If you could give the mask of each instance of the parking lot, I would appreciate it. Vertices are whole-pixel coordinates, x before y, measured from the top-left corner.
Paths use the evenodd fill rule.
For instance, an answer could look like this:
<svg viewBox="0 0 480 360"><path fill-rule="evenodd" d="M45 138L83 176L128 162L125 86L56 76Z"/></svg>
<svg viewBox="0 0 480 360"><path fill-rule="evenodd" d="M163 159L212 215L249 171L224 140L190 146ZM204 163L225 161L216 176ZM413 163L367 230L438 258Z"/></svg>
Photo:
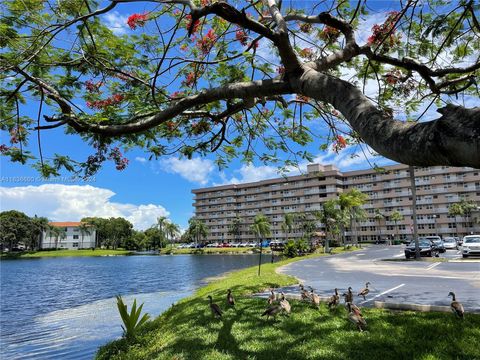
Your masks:
<svg viewBox="0 0 480 360"><path fill-rule="evenodd" d="M404 260L403 245L390 246L374 245L359 251L345 254L304 260L290 264L282 268L281 272L298 277L306 286L311 286L321 295L327 296L333 294L335 286L342 292L351 286L355 294L364 287L367 281L371 283L371 291L365 301L361 298L356 298L357 303L363 306L372 306L374 300L401 303L408 303L432 305L449 305L451 300L447 296L450 291L454 291L468 312L480 312L480 258L462 259L461 254L456 250L448 250L439 256L449 261L426 261ZM292 287L284 290L291 292L299 291L297 287Z"/></svg>

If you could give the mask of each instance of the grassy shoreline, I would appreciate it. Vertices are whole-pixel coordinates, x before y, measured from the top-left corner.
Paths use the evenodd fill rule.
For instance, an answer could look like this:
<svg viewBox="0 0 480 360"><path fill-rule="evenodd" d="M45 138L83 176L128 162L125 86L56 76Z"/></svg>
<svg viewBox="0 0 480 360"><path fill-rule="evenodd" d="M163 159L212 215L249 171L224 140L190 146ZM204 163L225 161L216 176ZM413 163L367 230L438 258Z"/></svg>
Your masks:
<svg viewBox="0 0 480 360"><path fill-rule="evenodd" d="M9 253L1 254L1 259L20 259L31 258L54 257L81 257L92 256L96 257L103 256L120 256L131 255L133 252L129 250L109 250L97 249L93 250L89 249L83 250L66 250L44 251L30 251L15 253Z"/></svg>
<svg viewBox="0 0 480 360"><path fill-rule="evenodd" d="M316 254L306 257L286 260L273 264L263 264L261 277L257 276L255 267L232 272L197 290L194 295L181 301L145 326L134 340L119 339L100 348L96 359L203 359L207 360L234 359L415 359L423 360L438 359L480 359L480 352L475 344L480 336L480 315L468 314L463 322L455 319L452 314L438 313L396 312L377 309L364 309L363 313L368 323L368 332L359 333L347 319L343 305L331 313L323 303L319 310L306 303L292 301L292 313L290 317L279 316L276 322L260 317L266 305L265 300L251 297L252 293L272 287L279 287L297 283L296 278L276 272L278 268L289 263L323 254ZM210 294L225 312L222 320L213 319L206 298ZM226 291L231 288L237 300L236 309L228 309L225 300Z"/></svg>

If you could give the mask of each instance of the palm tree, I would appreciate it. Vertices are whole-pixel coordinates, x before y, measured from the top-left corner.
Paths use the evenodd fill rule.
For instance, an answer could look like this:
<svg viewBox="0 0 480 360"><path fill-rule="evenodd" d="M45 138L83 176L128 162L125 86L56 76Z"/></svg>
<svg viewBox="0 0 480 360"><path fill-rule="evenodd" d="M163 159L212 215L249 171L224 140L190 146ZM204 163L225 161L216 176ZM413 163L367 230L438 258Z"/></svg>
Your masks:
<svg viewBox="0 0 480 360"><path fill-rule="evenodd" d="M91 235L91 227L88 223L82 222L78 227L81 234L81 247L79 248L83 249L84 236L87 235Z"/></svg>
<svg viewBox="0 0 480 360"><path fill-rule="evenodd" d="M157 224L156 224L160 234L161 239L160 240L160 250L162 247L162 243L165 238L165 226L167 222L167 217L163 216L161 216L157 218ZM154 251L155 249L155 243L154 245Z"/></svg>
<svg viewBox="0 0 480 360"><path fill-rule="evenodd" d="M165 226L165 232L168 238L170 238L170 240L171 250L173 247L173 241L174 237L180 234L180 229L178 225L174 223L170 222L167 222Z"/></svg>
<svg viewBox="0 0 480 360"><path fill-rule="evenodd" d="M324 224L325 228L325 249L324 247L325 252L329 252L329 234L334 235L334 226L337 225L337 229L340 221L341 216L340 215L340 211L337 207L337 200L331 199L325 202L322 207L322 211L316 212L315 214L317 218L320 222Z"/></svg>
<svg viewBox="0 0 480 360"><path fill-rule="evenodd" d="M52 226L50 230L50 238L52 234L53 234L55 238L55 249L58 249L58 242L59 238L61 239L65 237L65 230L63 227L53 226Z"/></svg>
<svg viewBox="0 0 480 360"><path fill-rule="evenodd" d="M49 230L51 226L50 226L47 218L45 217L37 217L37 215L36 215L32 218L33 230L33 234L34 238L31 247L32 251L35 248L40 248L41 246L41 241L43 233L48 231Z"/></svg>
<svg viewBox="0 0 480 360"><path fill-rule="evenodd" d="M208 229L204 222L201 221L194 217L192 217L189 221L189 228L188 230L195 240L195 245L197 249L198 243L199 242L201 238L206 238L208 235Z"/></svg>
<svg viewBox="0 0 480 360"><path fill-rule="evenodd" d="M288 241L288 236L293 229L295 218L295 214L293 213L285 213L284 216L284 220L282 224L281 225L282 230L285 234L285 240Z"/></svg>
<svg viewBox="0 0 480 360"><path fill-rule="evenodd" d="M466 219L470 220L471 215L473 210L474 210L477 208L477 204L473 201L468 201L464 199L461 199L460 204L462 206L463 210L463 214L465 221L465 227L467 230L467 226L470 221L466 221L468 220ZM467 235L468 235L468 230L466 231Z"/></svg>
<svg viewBox="0 0 480 360"><path fill-rule="evenodd" d="M398 221L402 221L404 218L404 217L400 212L396 211L395 211L391 214L390 219L390 221L394 221L395 223L397 239L399 240L399 231L397 223Z"/></svg>
<svg viewBox="0 0 480 360"><path fill-rule="evenodd" d="M348 192L339 194L337 202L340 208L341 214L341 228L342 234L344 241L344 247L346 247L346 241L345 228L348 223L353 234L353 209L362 205L366 202L368 196L357 189L353 188Z"/></svg>
<svg viewBox="0 0 480 360"><path fill-rule="evenodd" d="M418 228L416 211L417 207L416 187L415 178L415 166L409 166L410 185L412 197L412 204L413 226L413 235L415 243L415 259L420 261L421 257L418 237Z"/></svg>
<svg viewBox="0 0 480 360"><path fill-rule="evenodd" d="M268 219L265 215L261 214L257 214L255 217L254 222L251 226L251 229L254 233L258 242L259 242L260 248L259 260L258 277L260 274L261 269L262 247L262 237L269 236L270 236L271 233L270 228L270 224Z"/></svg>
<svg viewBox="0 0 480 360"><path fill-rule="evenodd" d="M241 218L237 216L232 222L230 225L228 232L230 234L234 236L235 241L239 241L238 238L241 234L241 228L242 222Z"/></svg>
<svg viewBox="0 0 480 360"><path fill-rule="evenodd" d="M374 219L377 220L378 224L378 237L379 243L381 240L381 220L384 219L384 215L377 209L375 209Z"/></svg>

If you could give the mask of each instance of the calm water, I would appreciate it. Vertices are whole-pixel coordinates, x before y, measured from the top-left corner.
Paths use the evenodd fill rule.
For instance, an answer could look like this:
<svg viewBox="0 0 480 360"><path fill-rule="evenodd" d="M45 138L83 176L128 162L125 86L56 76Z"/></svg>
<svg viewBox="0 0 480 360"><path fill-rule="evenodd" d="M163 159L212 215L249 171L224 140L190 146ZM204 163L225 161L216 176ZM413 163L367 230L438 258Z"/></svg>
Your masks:
<svg viewBox="0 0 480 360"><path fill-rule="evenodd" d="M138 303L145 303L144 308L150 315L156 316L180 299L191 294L193 290L205 283L205 278L215 276L230 270L251 266L257 264L258 256L250 255L207 255L201 256L131 256L75 258L51 258L0 261L1 286L0 307L0 358L5 359L89 359L93 357L98 347L108 341L121 336L121 321L116 308L115 295L121 294L128 305L136 298Z"/></svg>

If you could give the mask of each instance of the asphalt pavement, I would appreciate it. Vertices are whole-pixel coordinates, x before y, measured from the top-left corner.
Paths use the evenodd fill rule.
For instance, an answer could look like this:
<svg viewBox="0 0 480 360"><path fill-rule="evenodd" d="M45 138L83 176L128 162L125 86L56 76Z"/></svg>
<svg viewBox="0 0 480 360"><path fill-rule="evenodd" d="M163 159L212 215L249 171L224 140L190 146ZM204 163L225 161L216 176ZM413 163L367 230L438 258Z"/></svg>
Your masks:
<svg viewBox="0 0 480 360"><path fill-rule="evenodd" d="M362 289L367 281L371 283L370 290L366 300L356 296L355 302L362 306L373 306L373 301L379 301L428 305L441 305L448 306L452 300L447 295L452 290L468 312L480 312L480 259L463 261L460 254L457 250L448 250L440 256L447 258L449 262L405 261L398 261L404 258L404 245L389 246L379 245L373 245L362 250L338 255L303 260L284 266L279 270L283 273L297 277L304 285L313 287L318 294L324 296L331 296L337 286L341 295L350 285L355 294ZM288 293L300 292L297 285L279 290ZM394 261L385 261L387 258Z"/></svg>

